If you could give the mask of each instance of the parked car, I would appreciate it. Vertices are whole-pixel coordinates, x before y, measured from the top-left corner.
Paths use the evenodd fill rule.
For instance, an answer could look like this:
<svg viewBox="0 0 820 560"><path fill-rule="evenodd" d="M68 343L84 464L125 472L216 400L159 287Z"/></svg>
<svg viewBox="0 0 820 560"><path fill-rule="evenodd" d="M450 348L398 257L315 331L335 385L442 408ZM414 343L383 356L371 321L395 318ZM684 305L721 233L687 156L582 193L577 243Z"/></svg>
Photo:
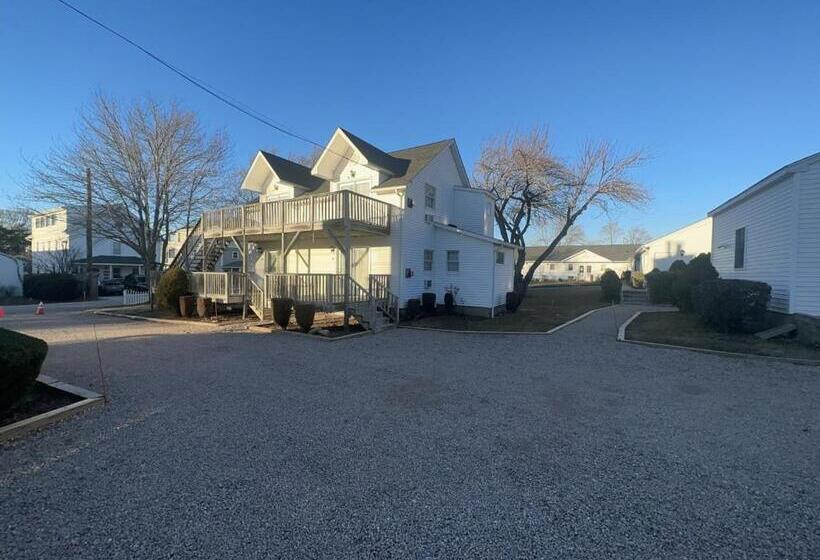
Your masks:
<svg viewBox="0 0 820 560"><path fill-rule="evenodd" d="M100 295L122 295L124 288L124 284L122 279L112 279L108 280L104 280L99 283L99 291L98 289Z"/></svg>

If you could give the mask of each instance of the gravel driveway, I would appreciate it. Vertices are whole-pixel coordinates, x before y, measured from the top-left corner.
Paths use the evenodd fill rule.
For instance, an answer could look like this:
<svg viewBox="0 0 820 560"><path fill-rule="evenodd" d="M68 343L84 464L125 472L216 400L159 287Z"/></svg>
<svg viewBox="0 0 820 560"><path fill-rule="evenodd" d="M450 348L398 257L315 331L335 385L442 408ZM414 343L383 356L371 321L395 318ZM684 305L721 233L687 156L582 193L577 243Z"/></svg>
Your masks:
<svg viewBox="0 0 820 560"><path fill-rule="evenodd" d="M33 558L160 558L383 557L726 558L820 558L820 372L818 368L636 346L615 342L616 328L635 309L617 308L597 313L553 336L460 335L399 330L332 343L281 335L223 332L91 316L72 310L37 316L11 316L0 323L46 338L52 347L43 373L93 389L101 389L91 320L95 320L111 399L109 405L0 449L0 557L18 560Z"/></svg>

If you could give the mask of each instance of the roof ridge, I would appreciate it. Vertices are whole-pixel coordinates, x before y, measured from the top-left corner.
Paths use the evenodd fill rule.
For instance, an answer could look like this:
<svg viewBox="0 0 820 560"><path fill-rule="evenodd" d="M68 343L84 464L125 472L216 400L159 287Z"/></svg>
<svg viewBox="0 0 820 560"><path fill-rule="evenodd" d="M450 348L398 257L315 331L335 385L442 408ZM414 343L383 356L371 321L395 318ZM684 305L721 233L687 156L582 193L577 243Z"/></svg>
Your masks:
<svg viewBox="0 0 820 560"><path fill-rule="evenodd" d="M396 152L404 151L428 147L437 144L447 142L452 142L456 139L451 137L435 141L426 143L402 148L388 152L387 151L388 155L392 155ZM398 155L393 157L399 157Z"/></svg>

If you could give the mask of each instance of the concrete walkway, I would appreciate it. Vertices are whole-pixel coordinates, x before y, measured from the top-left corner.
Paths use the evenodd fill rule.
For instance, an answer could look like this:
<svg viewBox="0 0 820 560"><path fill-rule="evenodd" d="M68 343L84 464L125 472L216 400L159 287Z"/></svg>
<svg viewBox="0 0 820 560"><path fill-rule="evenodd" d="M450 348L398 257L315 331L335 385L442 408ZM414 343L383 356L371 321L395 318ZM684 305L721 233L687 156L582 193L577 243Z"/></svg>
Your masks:
<svg viewBox="0 0 820 560"><path fill-rule="evenodd" d="M330 344L284 335L214 332L67 312L19 316L2 323L48 339L51 350L43 373L101 391L94 330L99 338L110 405L0 449L0 551L7 558L187 558L353 557L758 558L813 558L820 557L818 473L820 377L816 368L643 347L615 342L616 327L638 309L617 305L550 336L479 336L400 330Z"/></svg>

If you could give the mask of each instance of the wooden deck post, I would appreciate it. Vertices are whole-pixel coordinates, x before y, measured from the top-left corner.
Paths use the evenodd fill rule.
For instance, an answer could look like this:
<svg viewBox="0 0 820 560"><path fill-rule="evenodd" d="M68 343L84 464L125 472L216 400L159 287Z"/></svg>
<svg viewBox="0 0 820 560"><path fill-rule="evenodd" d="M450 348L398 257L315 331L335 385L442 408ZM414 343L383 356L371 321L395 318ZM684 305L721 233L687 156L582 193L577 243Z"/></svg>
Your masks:
<svg viewBox="0 0 820 560"><path fill-rule="evenodd" d="M344 245L344 315L343 323L345 331L349 330L349 324L350 314L349 310L350 302L350 287L349 282L351 271L350 252L351 230L349 207L350 190L342 190L343 196L343 201Z"/></svg>
<svg viewBox="0 0 820 560"><path fill-rule="evenodd" d="M243 288L242 301L243 302L242 309L242 317L245 321L247 312L247 294L248 290L247 288L248 284L247 275L247 239L243 227L243 234L242 265L243 279L242 284Z"/></svg>

